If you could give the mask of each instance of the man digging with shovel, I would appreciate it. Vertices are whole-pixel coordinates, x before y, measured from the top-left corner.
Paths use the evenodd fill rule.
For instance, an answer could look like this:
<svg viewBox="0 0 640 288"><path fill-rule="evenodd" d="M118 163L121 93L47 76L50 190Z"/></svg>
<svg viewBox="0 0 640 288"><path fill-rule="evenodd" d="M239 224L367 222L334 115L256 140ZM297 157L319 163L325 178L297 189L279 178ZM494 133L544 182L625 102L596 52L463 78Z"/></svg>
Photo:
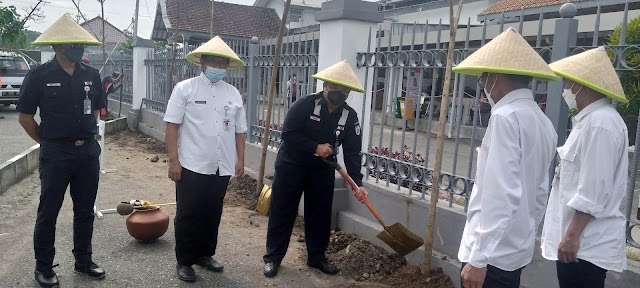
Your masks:
<svg viewBox="0 0 640 288"><path fill-rule="evenodd" d="M333 194L335 178L334 167L324 162L322 158L335 162L339 145L343 147L345 165L349 173L359 188L353 194L361 201L367 198L367 191L362 187L361 160L361 129L355 110L345 103L349 93L353 90L360 92L365 92L347 61L342 61L316 74L314 78L324 81L322 92L300 98L293 103L285 118L282 134L282 143L275 164L275 175L272 188L266 248L267 252L264 256L264 274L267 278L276 276L279 266L287 251L301 195L305 191L305 231L308 256L307 265L330 275L338 273L338 269L325 258L325 252L329 243Z"/></svg>
<svg viewBox="0 0 640 288"><path fill-rule="evenodd" d="M530 45L513 28L509 28L455 67L455 72L479 76L479 84L483 89L492 107L490 120L478 154L476 180L470 197L466 223L457 257L462 263L461 280L465 288L519 288L521 271L531 261L534 249L536 229L542 218L547 198L550 167L557 141L557 137L553 125L535 102L529 85L533 78L548 80L558 79L546 63Z"/></svg>

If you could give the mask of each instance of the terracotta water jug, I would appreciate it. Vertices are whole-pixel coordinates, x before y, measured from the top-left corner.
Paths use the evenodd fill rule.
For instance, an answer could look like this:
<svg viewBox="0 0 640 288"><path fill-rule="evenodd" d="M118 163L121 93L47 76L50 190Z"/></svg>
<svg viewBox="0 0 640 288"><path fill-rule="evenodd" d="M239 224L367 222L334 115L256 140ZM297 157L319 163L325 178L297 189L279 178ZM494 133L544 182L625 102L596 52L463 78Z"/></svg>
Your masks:
<svg viewBox="0 0 640 288"><path fill-rule="evenodd" d="M149 206L147 207L136 207L131 215L126 219L126 226L129 233L132 237L141 242L153 242L165 234L169 225L169 215L157 206Z"/></svg>

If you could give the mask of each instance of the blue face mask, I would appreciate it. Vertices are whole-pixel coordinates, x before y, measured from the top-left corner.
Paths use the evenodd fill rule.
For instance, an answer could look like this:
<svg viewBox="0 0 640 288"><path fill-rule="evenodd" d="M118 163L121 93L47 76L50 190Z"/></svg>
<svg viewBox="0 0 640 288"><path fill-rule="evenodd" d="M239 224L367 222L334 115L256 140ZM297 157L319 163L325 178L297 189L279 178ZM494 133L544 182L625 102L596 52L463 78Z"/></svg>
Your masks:
<svg viewBox="0 0 640 288"><path fill-rule="evenodd" d="M205 75L212 83L216 83L223 79L225 77L226 73L226 69L222 69L210 67L206 67L205 72L204 70Z"/></svg>

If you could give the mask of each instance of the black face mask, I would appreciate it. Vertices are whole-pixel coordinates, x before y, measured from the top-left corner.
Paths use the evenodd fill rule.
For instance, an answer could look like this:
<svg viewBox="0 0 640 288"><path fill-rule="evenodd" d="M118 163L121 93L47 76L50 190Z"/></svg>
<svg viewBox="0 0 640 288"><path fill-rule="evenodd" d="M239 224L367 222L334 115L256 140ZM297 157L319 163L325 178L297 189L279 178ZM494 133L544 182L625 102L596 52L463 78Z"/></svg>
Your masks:
<svg viewBox="0 0 640 288"><path fill-rule="evenodd" d="M339 91L329 91L328 94L328 98L327 96L329 103L330 103L335 106L339 106L346 102L347 97L348 96Z"/></svg>
<svg viewBox="0 0 640 288"><path fill-rule="evenodd" d="M71 48L66 48L63 53L64 56L71 61L74 62L78 63L82 61L83 53L84 55L84 48L73 48L69 47Z"/></svg>

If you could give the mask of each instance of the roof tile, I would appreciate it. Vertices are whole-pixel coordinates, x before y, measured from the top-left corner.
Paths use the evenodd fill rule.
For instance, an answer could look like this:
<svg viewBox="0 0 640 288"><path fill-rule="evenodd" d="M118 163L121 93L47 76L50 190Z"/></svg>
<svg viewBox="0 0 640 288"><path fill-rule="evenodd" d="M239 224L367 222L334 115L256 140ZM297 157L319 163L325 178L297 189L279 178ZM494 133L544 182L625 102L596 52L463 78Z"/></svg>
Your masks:
<svg viewBox="0 0 640 288"><path fill-rule="evenodd" d="M482 11L479 15L484 15L495 14L505 12L515 11L525 9L542 7L559 5L567 3L585 1L583 0L502 0Z"/></svg>
<svg viewBox="0 0 640 288"><path fill-rule="evenodd" d="M216 1L214 4L214 34L219 35L266 38L277 36L280 24L280 19L277 13L272 8L266 8L234 4ZM209 33L211 22L211 1L207 0L166 0L167 12L172 28L182 30L198 32Z"/></svg>

